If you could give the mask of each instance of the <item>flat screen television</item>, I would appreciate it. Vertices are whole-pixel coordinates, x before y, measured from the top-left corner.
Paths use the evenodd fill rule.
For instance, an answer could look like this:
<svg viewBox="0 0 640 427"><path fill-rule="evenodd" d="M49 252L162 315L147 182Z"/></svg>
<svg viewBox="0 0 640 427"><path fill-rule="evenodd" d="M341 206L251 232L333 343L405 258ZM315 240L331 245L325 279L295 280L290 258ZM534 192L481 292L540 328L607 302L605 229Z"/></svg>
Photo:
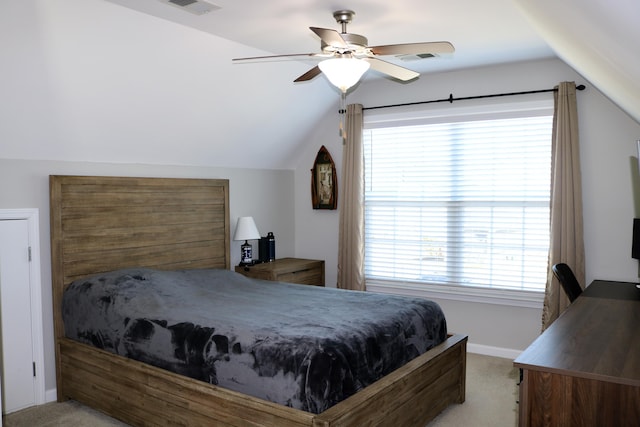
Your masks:
<svg viewBox="0 0 640 427"><path fill-rule="evenodd" d="M633 223L632 246L632 251L631 256L635 259L640 259L640 218L634 218Z"/></svg>

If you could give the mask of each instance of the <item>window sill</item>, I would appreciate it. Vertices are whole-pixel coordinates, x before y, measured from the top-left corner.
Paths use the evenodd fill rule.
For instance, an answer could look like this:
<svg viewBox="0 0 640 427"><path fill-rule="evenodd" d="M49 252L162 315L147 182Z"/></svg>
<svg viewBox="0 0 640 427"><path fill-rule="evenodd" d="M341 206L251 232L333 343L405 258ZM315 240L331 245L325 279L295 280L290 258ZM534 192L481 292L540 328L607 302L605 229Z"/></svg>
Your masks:
<svg viewBox="0 0 640 427"><path fill-rule="evenodd" d="M366 290L372 292L394 294L427 298L432 299L440 299L502 305L539 309L543 306L544 296L543 292L483 288L446 285L421 284L406 282L385 281L377 280L371 280L366 282Z"/></svg>

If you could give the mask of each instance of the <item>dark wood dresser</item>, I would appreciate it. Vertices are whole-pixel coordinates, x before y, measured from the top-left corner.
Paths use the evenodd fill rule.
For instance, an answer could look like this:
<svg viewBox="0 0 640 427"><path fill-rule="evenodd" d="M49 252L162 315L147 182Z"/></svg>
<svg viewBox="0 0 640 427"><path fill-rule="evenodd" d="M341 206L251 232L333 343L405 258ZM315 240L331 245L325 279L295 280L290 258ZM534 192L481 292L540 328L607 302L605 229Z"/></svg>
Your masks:
<svg viewBox="0 0 640 427"><path fill-rule="evenodd" d="M640 425L640 290L632 283L599 280L592 283L513 363L521 370L519 421L521 427L567 426L588 427Z"/></svg>

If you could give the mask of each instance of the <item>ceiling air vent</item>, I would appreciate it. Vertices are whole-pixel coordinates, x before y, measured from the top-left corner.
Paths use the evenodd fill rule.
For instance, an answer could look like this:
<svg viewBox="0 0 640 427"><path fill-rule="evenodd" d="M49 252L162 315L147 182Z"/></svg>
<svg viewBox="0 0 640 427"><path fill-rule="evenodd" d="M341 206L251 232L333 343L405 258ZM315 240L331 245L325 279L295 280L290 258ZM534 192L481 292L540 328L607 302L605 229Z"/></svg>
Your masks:
<svg viewBox="0 0 640 427"><path fill-rule="evenodd" d="M221 7L205 1L201 0L159 0L160 2L168 4L176 7L184 11L186 11L196 15L202 15L212 11L220 9Z"/></svg>
<svg viewBox="0 0 640 427"><path fill-rule="evenodd" d="M172 3L179 6L184 7L185 7L194 3L197 3L197 0L168 0Z"/></svg>
<svg viewBox="0 0 640 427"><path fill-rule="evenodd" d="M429 53L420 53L422 54L400 55L396 56L400 59L404 61L413 61L425 59L432 58L436 57L436 55Z"/></svg>

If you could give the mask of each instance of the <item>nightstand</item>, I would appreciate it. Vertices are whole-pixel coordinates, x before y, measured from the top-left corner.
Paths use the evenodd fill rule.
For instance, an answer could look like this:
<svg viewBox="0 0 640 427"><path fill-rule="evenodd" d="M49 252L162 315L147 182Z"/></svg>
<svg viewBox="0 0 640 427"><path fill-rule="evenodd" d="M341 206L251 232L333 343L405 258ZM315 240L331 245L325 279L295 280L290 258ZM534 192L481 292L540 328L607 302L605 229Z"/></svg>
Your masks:
<svg viewBox="0 0 640 427"><path fill-rule="evenodd" d="M315 260L292 258L281 258L273 261L247 266L236 266L235 271L248 277L266 280L320 286L324 286L325 276L324 260Z"/></svg>

